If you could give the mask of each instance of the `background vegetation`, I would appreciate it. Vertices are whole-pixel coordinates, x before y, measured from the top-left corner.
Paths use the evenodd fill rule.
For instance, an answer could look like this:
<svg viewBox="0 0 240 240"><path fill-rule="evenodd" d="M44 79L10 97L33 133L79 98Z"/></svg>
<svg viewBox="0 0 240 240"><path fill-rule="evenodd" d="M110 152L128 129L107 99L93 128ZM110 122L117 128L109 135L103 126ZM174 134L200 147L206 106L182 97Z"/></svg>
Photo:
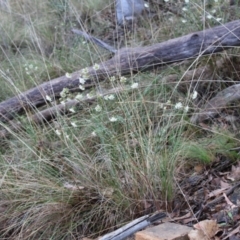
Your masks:
<svg viewBox="0 0 240 240"><path fill-rule="evenodd" d="M207 166L218 157L230 158L233 162L237 160L237 152L228 150L239 145L238 122L231 123L219 120L205 125L197 126L190 122L191 113L197 110L202 104L219 91L239 79L239 72L232 57L239 58L239 50L236 48L229 51L176 64L149 72L135 74L119 80L109 79L95 90L87 91L82 96L94 95L107 89L121 86L125 89L119 93L97 98L93 104L84 104L71 115L58 118L52 122L43 126L34 125L26 116L19 116L18 120L22 125L24 130L17 132L11 131L11 136L0 140L0 239L80 239L85 236L95 237L112 230L135 218L159 210L174 211L174 201L178 180L194 173L194 166L198 165ZM205 2L200 0L180 1L149 1L150 14L144 15L132 30L116 26L113 0L88 0L84 1L72 0L1 0L0 31L0 100L2 101L46 81L103 61L110 57L109 53L71 33L71 28L79 28L117 47L126 45L130 47L143 46L160 42L192 32L215 26L239 18L240 12L238 5L231 7L227 1L219 0ZM181 80L189 70L208 65L212 66L212 77L207 79L202 75L196 78L193 74L191 83L182 86ZM228 62L225 69L217 69L215 64L218 59L224 59ZM169 84L163 80L173 73L177 80ZM238 103L229 108L238 117ZM76 96L67 93L65 100ZM2 129L9 129L6 124L0 123Z"/></svg>

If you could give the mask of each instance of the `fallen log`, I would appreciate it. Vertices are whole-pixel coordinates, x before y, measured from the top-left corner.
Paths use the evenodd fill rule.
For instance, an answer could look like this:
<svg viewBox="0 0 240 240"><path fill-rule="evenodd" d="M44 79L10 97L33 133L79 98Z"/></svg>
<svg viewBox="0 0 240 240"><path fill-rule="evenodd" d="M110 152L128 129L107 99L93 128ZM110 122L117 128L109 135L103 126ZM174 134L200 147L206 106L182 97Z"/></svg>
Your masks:
<svg viewBox="0 0 240 240"><path fill-rule="evenodd" d="M155 66L160 66L184 60L184 59L195 58L205 55L222 51L225 49L240 45L240 19L220 26L197 32L191 33L187 35L150 46L131 48L124 48L117 51L114 57L98 65L87 68L84 72L87 72L88 77L85 85L85 89L90 88L97 84L100 81L107 79L111 76L120 76L130 74L139 71L144 71ZM67 88L71 91L79 90L79 78L83 78L85 74L81 70L73 73L69 76L68 75L60 77L44 83L19 95L9 99L0 103L0 121L6 122L12 119L16 116L30 109L35 109L46 104L48 98L56 99L60 97L60 94L63 88Z"/></svg>
<svg viewBox="0 0 240 240"><path fill-rule="evenodd" d="M128 87L123 87L121 86L98 92L94 95L90 97L88 96L84 96L80 99L72 99L60 104L53 103L47 108L43 110L39 110L35 113L28 114L28 121L37 125L41 125L54 119L61 115L71 114L73 112L70 110L76 107L78 112L82 109L84 109L83 105L95 103L99 97L103 97L107 95L120 93L125 92L132 91L132 89ZM166 84L171 87L171 85L177 86L180 91L187 91L189 84L195 82L199 82L199 78L208 79L212 79L211 78L213 74L213 69L211 64L201 67L185 72L179 83L179 75L175 74L169 75L161 79L162 84ZM0 132L0 138L4 139L10 135L24 129L24 125L20 122L15 120L10 120L12 121L8 121L8 125L4 124L0 124L3 128ZM221 58L215 62L216 68L218 69L222 68L225 63L225 59ZM144 83L139 85L139 88L145 88L150 85ZM208 80L205 82L207 83L210 81Z"/></svg>

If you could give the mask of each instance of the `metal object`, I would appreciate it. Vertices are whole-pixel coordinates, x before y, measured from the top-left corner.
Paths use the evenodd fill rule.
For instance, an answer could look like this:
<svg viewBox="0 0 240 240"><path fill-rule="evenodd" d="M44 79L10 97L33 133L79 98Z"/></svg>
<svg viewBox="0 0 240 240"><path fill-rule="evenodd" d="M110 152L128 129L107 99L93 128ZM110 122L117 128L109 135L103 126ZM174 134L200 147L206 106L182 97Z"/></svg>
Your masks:
<svg viewBox="0 0 240 240"><path fill-rule="evenodd" d="M140 230L144 229L145 228L151 224L159 220L163 219L168 216L167 215L165 212L161 212L151 215L147 215L139 218L125 225L118 229L113 232L107 234L99 238L99 240L123 240Z"/></svg>
<svg viewBox="0 0 240 240"><path fill-rule="evenodd" d="M143 11L145 7L144 2L144 0L116 0L116 15L118 24L124 24L125 21L133 21L135 17L139 16Z"/></svg>

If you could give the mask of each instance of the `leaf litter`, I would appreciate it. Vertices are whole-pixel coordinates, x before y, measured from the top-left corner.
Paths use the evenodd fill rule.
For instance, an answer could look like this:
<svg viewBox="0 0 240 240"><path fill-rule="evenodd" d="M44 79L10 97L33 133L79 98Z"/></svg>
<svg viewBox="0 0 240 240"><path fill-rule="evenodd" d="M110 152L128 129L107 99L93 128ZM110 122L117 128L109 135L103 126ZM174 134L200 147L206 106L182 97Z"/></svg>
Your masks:
<svg viewBox="0 0 240 240"><path fill-rule="evenodd" d="M240 161L233 165L231 161L226 159L218 159L203 170L199 166L193 175L182 180L178 186L180 190L178 194L177 201L182 198L182 204L179 210L173 209L172 217L172 221L193 227L195 229L191 231L188 236L190 240L220 239L239 240L240 236L239 230L240 228L240 171ZM178 201L178 204L173 204L173 206L180 206Z"/></svg>

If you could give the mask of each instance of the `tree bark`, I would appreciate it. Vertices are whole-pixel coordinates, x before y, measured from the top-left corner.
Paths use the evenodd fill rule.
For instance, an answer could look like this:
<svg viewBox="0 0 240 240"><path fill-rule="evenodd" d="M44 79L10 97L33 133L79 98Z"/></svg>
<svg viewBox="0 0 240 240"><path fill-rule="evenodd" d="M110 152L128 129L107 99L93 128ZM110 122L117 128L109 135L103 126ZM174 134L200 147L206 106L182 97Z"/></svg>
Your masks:
<svg viewBox="0 0 240 240"><path fill-rule="evenodd" d="M240 19L220 26L197 32L191 33L187 35L150 46L131 48L124 48L117 51L114 57L106 61L99 64L98 68L94 67L87 68L88 74L88 80L86 81L85 88L91 88L100 81L106 80L111 76L120 76L130 74L139 71L145 71L150 68L180 61L191 58L196 58L205 55L219 52L229 48L240 45ZM82 70L71 73L71 77L63 76L44 83L19 95L9 99L0 103L0 121L5 122L12 119L16 116L30 109L34 109L47 103L46 96L56 99L60 97L60 93L65 87L72 91L79 90L79 77L83 77Z"/></svg>

